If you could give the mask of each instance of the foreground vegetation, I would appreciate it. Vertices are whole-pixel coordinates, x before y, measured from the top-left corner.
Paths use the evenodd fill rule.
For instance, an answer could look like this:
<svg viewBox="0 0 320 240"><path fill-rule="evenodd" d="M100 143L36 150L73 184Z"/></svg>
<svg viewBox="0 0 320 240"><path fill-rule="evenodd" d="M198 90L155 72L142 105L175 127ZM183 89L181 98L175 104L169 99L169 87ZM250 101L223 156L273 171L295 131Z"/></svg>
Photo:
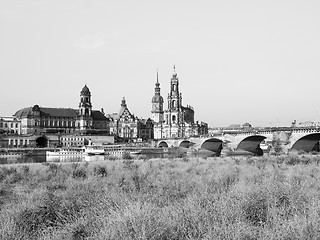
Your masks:
<svg viewBox="0 0 320 240"><path fill-rule="evenodd" d="M320 239L320 155L287 155L285 156L238 158L183 158L160 160L132 160L58 164L54 163L0 166L0 239L212 239Z"/></svg>

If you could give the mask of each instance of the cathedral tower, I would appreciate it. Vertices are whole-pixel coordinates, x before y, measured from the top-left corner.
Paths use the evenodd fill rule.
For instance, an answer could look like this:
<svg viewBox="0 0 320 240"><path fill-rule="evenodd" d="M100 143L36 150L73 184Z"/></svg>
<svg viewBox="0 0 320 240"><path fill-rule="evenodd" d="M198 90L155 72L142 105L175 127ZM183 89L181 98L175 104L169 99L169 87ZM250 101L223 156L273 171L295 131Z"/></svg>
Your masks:
<svg viewBox="0 0 320 240"><path fill-rule="evenodd" d="M92 124L92 113L91 94L89 88L85 85L82 89L80 93L79 113L79 120L78 124L80 128L81 131L86 130L91 128Z"/></svg>
<svg viewBox="0 0 320 240"><path fill-rule="evenodd" d="M166 132L166 136L169 137L183 137L184 113L183 115L182 98L181 94L179 91L179 81L174 65L174 72L171 79L170 86L170 91L168 95L168 110L165 111L165 124L170 127L169 128Z"/></svg>
<svg viewBox="0 0 320 240"><path fill-rule="evenodd" d="M163 119L163 98L160 94L160 84L158 80L158 71L157 73L157 81L155 85L155 94L152 99L152 109L151 114L152 112L152 118L155 123L161 123L162 125Z"/></svg>

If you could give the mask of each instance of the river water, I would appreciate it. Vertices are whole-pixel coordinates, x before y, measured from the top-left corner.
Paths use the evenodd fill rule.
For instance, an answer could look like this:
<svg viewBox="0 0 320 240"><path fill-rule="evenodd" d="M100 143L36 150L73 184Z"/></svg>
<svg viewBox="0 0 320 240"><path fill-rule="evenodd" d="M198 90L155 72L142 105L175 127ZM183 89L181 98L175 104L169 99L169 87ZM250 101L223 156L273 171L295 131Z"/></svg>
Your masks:
<svg viewBox="0 0 320 240"><path fill-rule="evenodd" d="M16 164L31 163L54 162L58 163L59 162L73 162L94 161L98 161L109 160L110 156L105 155L101 155L87 156L89 155L81 156L53 156L39 155L37 156L13 156L7 157L1 156L0 159L0 165L7 164ZM181 153L148 153L146 154L133 156L134 159L142 159L163 158L167 158L182 157ZM190 156L199 156L204 157L201 155L196 155L192 154L194 155L187 155ZM209 156L204 156L207 157Z"/></svg>

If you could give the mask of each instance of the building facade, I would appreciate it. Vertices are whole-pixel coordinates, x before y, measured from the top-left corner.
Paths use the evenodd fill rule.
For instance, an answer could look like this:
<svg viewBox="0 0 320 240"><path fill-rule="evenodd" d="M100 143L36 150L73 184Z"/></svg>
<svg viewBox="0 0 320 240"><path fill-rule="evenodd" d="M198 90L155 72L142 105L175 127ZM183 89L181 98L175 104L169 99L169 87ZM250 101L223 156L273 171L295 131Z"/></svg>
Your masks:
<svg viewBox="0 0 320 240"><path fill-rule="evenodd" d="M0 134L15 134L19 135L21 132L20 120L15 117L1 117L0 120Z"/></svg>
<svg viewBox="0 0 320 240"><path fill-rule="evenodd" d="M108 116L110 120L110 134L112 134L120 141L130 142L140 140L146 140L153 139L153 124L151 119L140 119L131 114L128 108L125 98L123 98L121 102L120 110L116 113L110 114Z"/></svg>
<svg viewBox="0 0 320 240"><path fill-rule="evenodd" d="M157 72L157 81L155 85L155 94L152 100L152 119L154 122L154 139L169 138L181 138L194 136L203 135L203 133L207 134L208 130L207 124L202 122L199 126L199 123L194 121L194 109L188 105L185 108L182 104L182 95L179 90L179 79L176 72L174 66L174 72L171 79L170 84L170 89L167 100L167 109L163 111L163 99L160 93L160 86Z"/></svg>
<svg viewBox="0 0 320 240"><path fill-rule="evenodd" d="M20 122L20 134L24 135L29 134L101 134L109 135L109 119L104 115L103 111L96 110L92 110L91 97L91 93L88 87L85 84L80 93L80 101L78 109L66 108L52 108L40 107L39 105L35 105L32 107L24 108L19 110L14 114L14 118Z"/></svg>

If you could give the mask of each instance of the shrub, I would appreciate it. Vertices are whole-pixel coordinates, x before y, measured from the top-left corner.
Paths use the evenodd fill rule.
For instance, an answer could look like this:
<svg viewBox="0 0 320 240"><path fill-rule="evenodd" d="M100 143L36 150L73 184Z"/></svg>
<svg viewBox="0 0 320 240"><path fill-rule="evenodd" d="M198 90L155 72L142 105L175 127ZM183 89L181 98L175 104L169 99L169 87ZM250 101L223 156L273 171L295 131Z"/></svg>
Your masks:
<svg viewBox="0 0 320 240"><path fill-rule="evenodd" d="M122 154L122 158L126 160L128 160L132 159L132 158L129 152L125 152Z"/></svg>
<svg viewBox="0 0 320 240"><path fill-rule="evenodd" d="M72 173L72 177L75 178L85 178L87 177L87 173L86 173L85 169L81 168L76 168L78 169L74 169Z"/></svg>
<svg viewBox="0 0 320 240"><path fill-rule="evenodd" d="M182 158L186 155L183 153L178 153L177 156L177 158Z"/></svg>
<svg viewBox="0 0 320 240"><path fill-rule="evenodd" d="M247 157L246 162L246 164L250 165L254 163L254 158L250 157Z"/></svg>
<svg viewBox="0 0 320 240"><path fill-rule="evenodd" d="M125 160L123 161L124 165L124 169L125 168L132 170L138 167L137 165L134 165L134 160L130 159L129 160Z"/></svg>
<svg viewBox="0 0 320 240"><path fill-rule="evenodd" d="M110 155L106 158L109 160L113 161L119 159L117 157L113 155Z"/></svg>
<svg viewBox="0 0 320 240"><path fill-rule="evenodd" d="M284 160L287 165L295 165L301 163L301 161L299 157L300 156L294 155L290 155L286 157L285 160Z"/></svg>
<svg viewBox="0 0 320 240"><path fill-rule="evenodd" d="M94 175L97 176L106 177L107 175L107 170L105 166L103 166L97 165L99 166L95 166L94 169Z"/></svg>
<svg viewBox="0 0 320 240"><path fill-rule="evenodd" d="M138 156L138 160L144 160L144 161L148 160L148 159L147 155L142 154Z"/></svg>
<svg viewBox="0 0 320 240"><path fill-rule="evenodd" d="M189 160L188 156L184 155L182 158L183 161L185 162L189 162Z"/></svg>

